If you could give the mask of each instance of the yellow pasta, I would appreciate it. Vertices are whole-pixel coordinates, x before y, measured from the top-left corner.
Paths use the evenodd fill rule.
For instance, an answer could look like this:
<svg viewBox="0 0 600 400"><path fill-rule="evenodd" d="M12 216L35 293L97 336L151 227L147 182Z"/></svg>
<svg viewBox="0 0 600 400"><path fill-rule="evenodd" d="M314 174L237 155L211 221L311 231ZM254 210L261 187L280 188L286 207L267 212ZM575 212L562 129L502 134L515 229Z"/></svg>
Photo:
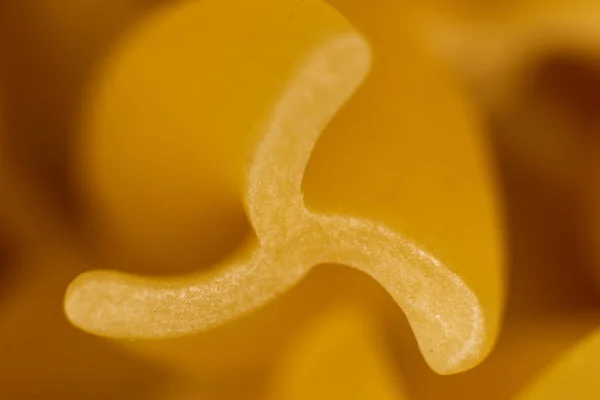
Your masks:
<svg viewBox="0 0 600 400"><path fill-rule="evenodd" d="M255 309L297 281L315 264L330 262L346 264L367 272L382 284L407 314L428 364L443 374L475 366L491 348L502 308L502 266L499 225L491 177L472 111L444 74L420 49L408 28L397 33L413 62L409 66L387 48L366 20L361 22L381 62L356 98L383 98L380 104L353 103L328 127L309 163L310 154L325 125L366 76L370 60L368 45L335 10L317 1L260 3L207 1L183 5L145 23L124 43L91 94L92 102L83 155L91 191L110 218L109 232L124 232L123 242L153 243L153 248L187 241L169 234L203 213L210 213L214 204L235 202L235 196L241 196L258 240L249 237L233 257L205 274L163 281L103 272L86 273L72 284L66 298L66 312L75 324L93 333L122 338L165 338L207 329ZM381 84L396 85L400 97L386 99ZM435 103L417 100L421 92L434 92ZM388 172L373 180L370 168ZM458 156L448 154L448 144L463 152ZM310 174L311 165L326 173ZM246 17L257 9L261 11L254 19ZM309 171L304 178L304 194L301 187L307 162ZM443 184L455 178L452 190ZM214 37L220 37L218 49L212 44ZM432 125L427 113L438 115ZM441 303L439 297L449 297L453 301ZM354 106L361 109L360 116L350 109ZM400 17L400 10L385 10Z"/></svg>
<svg viewBox="0 0 600 400"><path fill-rule="evenodd" d="M178 338L155 340L119 341L119 344L153 364L169 370L172 374L190 381L202 381L204 387L210 387L209 382L221 382L225 380L256 390L262 389L256 382L262 382L273 363L279 362L281 352L287 345L289 338L311 321L313 315L340 301L352 301L363 304L371 309L373 314L384 318L382 305L389 303L389 298L376 282L359 272L342 266L328 265L317 268L291 290L260 309L244 317L210 330ZM414 342L411 333L403 330L393 340ZM392 301L390 313L401 314Z"/></svg>
<svg viewBox="0 0 600 400"><path fill-rule="evenodd" d="M388 400L463 399L522 400L599 398L600 176L600 112L600 3L595 0L552 0L496 1L431 0L415 3L388 0L42 0L31 2L8 0L0 6L0 399L35 399L262 400L338 398Z"/></svg>

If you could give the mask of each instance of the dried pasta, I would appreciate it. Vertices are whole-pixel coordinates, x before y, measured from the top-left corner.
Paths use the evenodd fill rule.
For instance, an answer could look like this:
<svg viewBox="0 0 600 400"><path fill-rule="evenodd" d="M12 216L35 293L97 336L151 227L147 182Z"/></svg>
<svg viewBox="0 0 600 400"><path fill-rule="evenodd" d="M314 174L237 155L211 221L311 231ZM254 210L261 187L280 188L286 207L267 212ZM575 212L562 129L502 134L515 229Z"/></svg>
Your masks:
<svg viewBox="0 0 600 400"><path fill-rule="evenodd" d="M118 233L139 222L129 209L158 193L190 192L183 172L175 182L167 177L165 190L152 174L146 184L139 172L158 164L153 147L185 157L184 150L168 150L159 140L172 140L161 131L183 132L177 146L194 149L195 157L211 171L221 168L227 172L221 181L238 186L257 238L249 240L232 259L202 275L162 281L102 272L84 274L71 285L66 300L66 312L73 323L91 332L117 338L165 338L207 329L255 309L297 281L314 264L333 262L355 266L377 279L404 309L430 366L441 372L452 372L472 366L486 354L494 337L501 307L501 268L497 217L482 144L461 97L442 80L438 85L440 109L417 107L437 115L454 140L464 142L462 160L452 171L443 159L448 147L440 141L439 150L425 135L435 129L422 124L419 114L399 115L400 108L426 87L405 90L408 98L391 99L374 107L358 104L364 118L351 119L352 111L332 123L317 146L330 147L313 153L312 165L320 172L303 180L305 197L318 191L318 213L304 207L302 189L304 170L323 127L368 73L370 57L367 43L333 9L317 2L265 3L258 20L247 18L241 2L205 1L188 5L147 24L119 54L125 54L102 80L91 120L89 152L82 152L91 165L93 190L106 202L113 221L124 223L111 228ZM437 69L417 50L413 58L420 71L398 65L394 75L376 66L365 91L378 91L377 85L435 81ZM358 163L371 164L385 162L377 168L390 174L375 180L351 168ZM221 48L210 57L196 59L193 48L211 49L209 42L216 35L222 35ZM145 117L167 111L170 102L179 118L151 122L161 130L153 132ZM444 192L443 182L448 176L461 177L443 208L437 200ZM418 140L400 142L398 132L387 128L398 125L398 129L419 130ZM159 197L160 204L138 220L170 212L168 200ZM426 145L432 162L423 164L409 155ZM191 111L170 100L153 110L158 99L172 99L189 96ZM147 103L138 103L126 94L151 88ZM232 6L241 10L224 34L220 32ZM150 154L136 154L131 147L148 137ZM464 213L457 212L462 203L474 201L468 223ZM383 48L373 44L385 66L394 66ZM375 146L368 148L360 131L378 130L370 135ZM245 99L261 90L264 101L255 100L251 109ZM419 167L418 182L406 172ZM193 78L193 72L201 69L205 78ZM181 219L191 218L181 204ZM445 238L454 230L457 243ZM155 56L170 61L166 65L155 61ZM419 46L406 37L407 48ZM441 297L451 298L453 302L439 303ZM415 204L420 203L424 211L417 213ZM370 99L378 94L358 93ZM187 173L202 173L202 166ZM379 215L368 215L369 210L379 210ZM388 115L399 120L382 120ZM161 84L161 76L170 78Z"/></svg>
<svg viewBox="0 0 600 400"><path fill-rule="evenodd" d="M598 315L600 205L598 141L600 8L594 0L494 1L431 0L413 4L389 0L212 0L40 1L38 6L11 0L0 6L0 399L70 398L260 400L338 398L375 399L557 399L598 397Z"/></svg>

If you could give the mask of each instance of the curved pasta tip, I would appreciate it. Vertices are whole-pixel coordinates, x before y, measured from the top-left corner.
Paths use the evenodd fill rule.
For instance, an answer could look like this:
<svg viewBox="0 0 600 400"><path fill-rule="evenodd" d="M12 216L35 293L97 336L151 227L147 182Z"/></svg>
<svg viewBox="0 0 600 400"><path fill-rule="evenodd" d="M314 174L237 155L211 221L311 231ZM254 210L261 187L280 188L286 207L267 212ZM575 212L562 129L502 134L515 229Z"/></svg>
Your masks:
<svg viewBox="0 0 600 400"><path fill-rule="evenodd" d="M478 297L465 282L431 254L423 250L394 230L367 220L338 216L316 215L321 227L332 236L328 241L332 261L359 269L373 277L390 295L403 311L413 331L422 354L430 367L438 373L443 375L457 373L474 367L484 358L491 347L487 329L489 325Z"/></svg>
<svg viewBox="0 0 600 400"><path fill-rule="evenodd" d="M66 292L64 300L64 311L68 319L72 324L81 329L90 333L101 335L106 333L102 319L105 314L98 306L106 307L108 303L98 300L103 299L109 299L111 294L115 295L114 291L106 290L111 286L105 285L105 277L110 277L114 273L103 271L91 271L80 275L73 280L69 285Z"/></svg>
<svg viewBox="0 0 600 400"><path fill-rule="evenodd" d="M113 286L106 278L110 278L114 273L103 271L92 271L80 275L73 280L69 285L66 292L63 306L66 317L73 325L86 332L102 336L112 336L111 334L114 329L114 311L122 307L127 307L127 301L122 297L115 302L115 296L119 297L120 292L117 287Z"/></svg>

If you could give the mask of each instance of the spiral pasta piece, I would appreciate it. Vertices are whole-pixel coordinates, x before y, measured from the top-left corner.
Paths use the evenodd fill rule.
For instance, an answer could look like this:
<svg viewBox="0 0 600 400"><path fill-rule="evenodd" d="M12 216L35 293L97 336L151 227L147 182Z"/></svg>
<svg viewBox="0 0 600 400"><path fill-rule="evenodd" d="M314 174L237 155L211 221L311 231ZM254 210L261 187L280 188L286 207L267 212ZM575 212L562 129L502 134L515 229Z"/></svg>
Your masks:
<svg viewBox="0 0 600 400"><path fill-rule="evenodd" d="M109 217L110 231L136 242L135 233L127 233L128 226L168 215L183 224L193 218L195 210L207 205L202 199L213 195L216 203L241 199L255 233L229 258L205 272L178 278L151 278L104 271L84 273L70 285L64 304L69 320L88 332L115 338L161 338L174 337L211 328L256 309L297 282L313 266L327 261L349 265L371 275L389 292L407 316L429 366L441 373L457 372L475 366L491 349L502 309L502 259L493 184L472 112L457 91L428 57L411 35L409 26L397 32L405 43L403 57L395 57L396 73L384 63L368 78L363 90L379 90L386 77L406 96L367 109L370 120L343 113L324 129L368 74L371 59L368 43L336 10L319 1L203 1L180 5L145 21L122 43L92 92L83 155L93 198ZM367 31L373 20L361 22L377 56L388 57L397 50L380 43L380 33ZM310 176L311 163L317 165L328 156L332 160L322 177ZM363 145L371 127L381 135L370 150ZM401 136L410 138L395 154L385 147ZM310 199L312 187L329 186L322 197ZM409 108L407 114L393 115L414 101L427 109ZM436 96L433 102L417 97L431 89ZM373 167L388 174L371 180ZM449 178L460 178L452 189L443 184ZM379 208L379 214L364 213L364 206ZM165 136L170 132L176 134L176 142ZM363 173L351 167L365 164ZM173 160L165 166L164 153ZM449 145L461 154L448 152ZM384 129L384 121L395 130Z"/></svg>
<svg viewBox="0 0 600 400"><path fill-rule="evenodd" d="M129 399L162 400L265 400L323 398L537 400L599 397L599 322L597 289L600 285L600 141L597 136L600 112L599 3L595 0L428 0L412 4L393 0L77 0L4 1L0 6L0 398ZM503 190L505 211L499 223L497 182ZM482 139L480 116L493 125ZM495 158L489 156L485 139L492 139ZM504 253L510 279L504 283Z"/></svg>

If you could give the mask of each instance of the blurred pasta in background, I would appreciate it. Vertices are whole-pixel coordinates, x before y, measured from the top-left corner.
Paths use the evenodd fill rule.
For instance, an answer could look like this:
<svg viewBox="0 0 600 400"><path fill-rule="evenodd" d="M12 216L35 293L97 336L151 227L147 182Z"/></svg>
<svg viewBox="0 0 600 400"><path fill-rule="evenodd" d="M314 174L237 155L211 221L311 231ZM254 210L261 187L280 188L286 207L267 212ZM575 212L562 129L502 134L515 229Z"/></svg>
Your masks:
<svg viewBox="0 0 600 400"><path fill-rule="evenodd" d="M430 0L419 2L385 0L4 0L0 5L0 399L281 400L600 399L600 3L596 0Z"/></svg>

